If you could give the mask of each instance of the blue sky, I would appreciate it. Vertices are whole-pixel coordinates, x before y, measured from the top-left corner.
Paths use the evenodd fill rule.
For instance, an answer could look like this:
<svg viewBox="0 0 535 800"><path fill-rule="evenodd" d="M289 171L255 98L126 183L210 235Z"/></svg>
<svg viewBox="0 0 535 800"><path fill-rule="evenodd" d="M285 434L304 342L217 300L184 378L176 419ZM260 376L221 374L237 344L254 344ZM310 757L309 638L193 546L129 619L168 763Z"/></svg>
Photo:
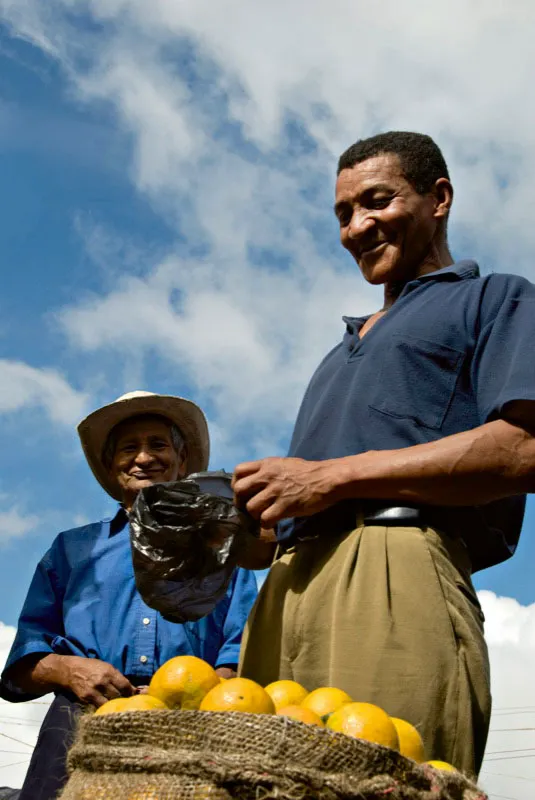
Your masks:
<svg viewBox="0 0 535 800"><path fill-rule="evenodd" d="M332 208L333 175L337 154L354 139L389 127L428 131L443 147L457 190L450 237L455 256L478 258L483 271L512 271L535 279L531 214L535 167L531 137L535 116L530 82L534 12L529 2L518 2L517 16L506 14L500 3L465 4L458 0L440 9L412 0L413 15L387 0L380 21L365 4L334 0L324 8L308 6L306 19L298 0L275 0L267 7L234 0L231 14L207 1L85 0L74 5L66 0L0 0L0 235L3 287L0 297L0 418L4 441L0 457L0 621L13 627L35 565L57 531L108 514L114 506L89 474L74 429L81 415L127 391L141 388L190 396L207 411L212 435L212 467L232 469L239 460L285 452L300 397L316 363L342 334L341 315L373 312L381 302L380 294L366 285L339 246ZM502 642L535 645L532 621L535 503L530 499L519 551L511 561L475 576L491 611L489 632L502 704L513 702L499 681L506 662ZM524 800L520 784L495 784L496 792ZM516 659L530 666L517 678L519 687L534 665L532 649Z"/></svg>

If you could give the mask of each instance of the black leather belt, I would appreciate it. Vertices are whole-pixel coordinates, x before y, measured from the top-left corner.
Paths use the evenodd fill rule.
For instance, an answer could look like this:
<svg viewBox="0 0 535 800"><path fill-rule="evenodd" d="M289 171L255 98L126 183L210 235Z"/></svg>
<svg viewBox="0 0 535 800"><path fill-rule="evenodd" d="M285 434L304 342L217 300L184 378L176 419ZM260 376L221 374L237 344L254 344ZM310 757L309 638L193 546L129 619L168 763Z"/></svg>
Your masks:
<svg viewBox="0 0 535 800"><path fill-rule="evenodd" d="M296 522L293 536L286 546L318 538L324 534L325 530L336 531L350 530L357 525L379 525L393 527L433 527L458 538L459 528L451 518L451 510L444 507L424 506L420 507L402 506L369 500L359 502L346 502L315 515L313 519L307 518ZM280 542L284 548L284 542Z"/></svg>
<svg viewBox="0 0 535 800"><path fill-rule="evenodd" d="M462 543L468 550L474 572L501 562L510 557L515 551L522 525L526 496L521 495L494 502L484 506L451 507L439 506L404 506L393 500L356 500L344 501L308 518L294 518L285 530L284 520L278 530L281 551L298 546L300 542L315 539L328 533L349 532L359 525L403 526L418 527L424 530L430 527Z"/></svg>

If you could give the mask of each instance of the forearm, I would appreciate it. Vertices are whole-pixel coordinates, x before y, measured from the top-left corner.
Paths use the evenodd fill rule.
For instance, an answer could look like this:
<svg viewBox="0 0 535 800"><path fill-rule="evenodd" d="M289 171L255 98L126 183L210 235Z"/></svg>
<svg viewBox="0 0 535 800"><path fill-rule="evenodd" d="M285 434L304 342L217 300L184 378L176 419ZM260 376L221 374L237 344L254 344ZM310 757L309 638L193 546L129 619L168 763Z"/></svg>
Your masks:
<svg viewBox="0 0 535 800"><path fill-rule="evenodd" d="M15 664L6 674L6 678L23 691L29 694L40 696L56 690L68 688L66 662L71 657L52 654L39 654L28 655Z"/></svg>
<svg viewBox="0 0 535 800"><path fill-rule="evenodd" d="M269 532L273 534L268 538L257 538L249 537L246 544L239 555L238 564L241 568L252 570L259 570L267 568L272 564L276 548L276 538L273 532Z"/></svg>
<svg viewBox="0 0 535 800"><path fill-rule="evenodd" d="M389 499L409 503L457 506L482 504L511 495L535 491L535 438L521 427L502 420L496 420L472 430L447 437L437 441L399 450L375 451L339 459L339 483L335 492L336 500L352 498Z"/></svg>

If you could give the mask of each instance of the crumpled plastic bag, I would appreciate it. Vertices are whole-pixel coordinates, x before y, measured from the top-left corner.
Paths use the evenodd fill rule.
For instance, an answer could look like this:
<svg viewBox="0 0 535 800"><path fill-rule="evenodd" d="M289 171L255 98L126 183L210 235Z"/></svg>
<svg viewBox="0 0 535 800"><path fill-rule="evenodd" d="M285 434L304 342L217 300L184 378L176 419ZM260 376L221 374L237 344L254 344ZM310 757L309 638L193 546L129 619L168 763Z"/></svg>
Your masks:
<svg viewBox="0 0 535 800"><path fill-rule="evenodd" d="M231 475L223 471L193 474L180 481L149 486L139 492L130 515L130 537L136 586L145 603L173 622L195 621L209 614L225 595L242 549L247 546L247 539L258 535L258 525L249 514L238 509L233 504L230 483Z"/></svg>

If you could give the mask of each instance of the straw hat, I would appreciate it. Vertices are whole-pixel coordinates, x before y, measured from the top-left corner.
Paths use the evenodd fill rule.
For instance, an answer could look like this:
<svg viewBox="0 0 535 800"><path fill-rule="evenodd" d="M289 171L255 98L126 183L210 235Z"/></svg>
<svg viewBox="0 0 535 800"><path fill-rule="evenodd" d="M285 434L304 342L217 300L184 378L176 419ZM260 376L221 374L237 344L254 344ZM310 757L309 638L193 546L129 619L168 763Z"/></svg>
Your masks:
<svg viewBox="0 0 535 800"><path fill-rule="evenodd" d="M94 475L105 491L118 501L122 499L118 485L111 477L103 462L103 452L108 436L114 427L128 418L142 414L156 414L167 418L178 427L183 435L188 450L188 473L204 471L208 468L210 446L207 422L203 412L196 404L191 401L180 397L156 394L143 391L135 391L123 395L113 402L93 412L80 422L77 429L85 456Z"/></svg>

